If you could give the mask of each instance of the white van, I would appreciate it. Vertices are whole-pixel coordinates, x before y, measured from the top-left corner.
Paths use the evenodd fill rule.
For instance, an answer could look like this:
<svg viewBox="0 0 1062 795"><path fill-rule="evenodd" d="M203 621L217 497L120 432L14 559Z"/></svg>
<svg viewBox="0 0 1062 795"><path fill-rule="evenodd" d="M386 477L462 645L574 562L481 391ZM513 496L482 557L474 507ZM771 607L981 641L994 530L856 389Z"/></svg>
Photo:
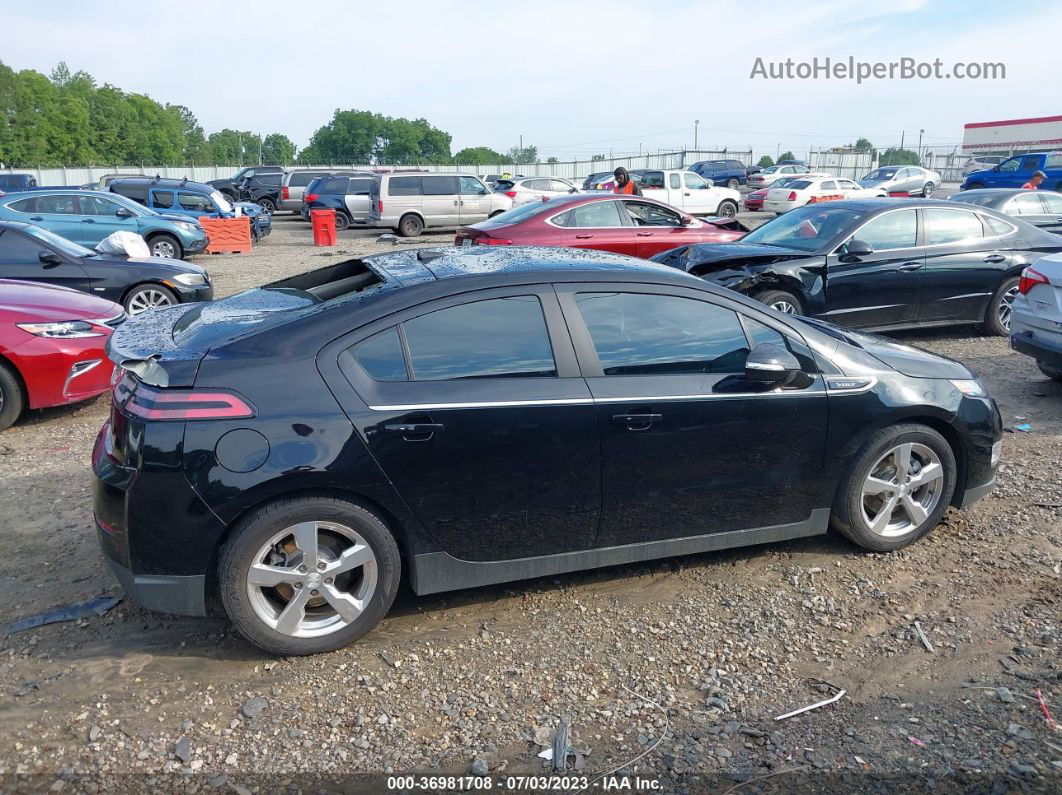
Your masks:
<svg viewBox="0 0 1062 795"><path fill-rule="evenodd" d="M493 191L475 175L453 174L409 174L395 173L375 176L370 191L370 208L367 222L370 226L390 228L405 238L419 236L425 228L439 227L450 228L477 223L512 208L514 202L508 196Z"/></svg>

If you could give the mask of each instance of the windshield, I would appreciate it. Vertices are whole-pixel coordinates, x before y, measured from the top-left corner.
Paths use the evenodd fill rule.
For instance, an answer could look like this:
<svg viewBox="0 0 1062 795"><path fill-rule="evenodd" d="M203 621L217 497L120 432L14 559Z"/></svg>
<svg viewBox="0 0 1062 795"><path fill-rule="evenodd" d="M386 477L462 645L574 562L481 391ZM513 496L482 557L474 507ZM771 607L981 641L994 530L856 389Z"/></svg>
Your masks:
<svg viewBox="0 0 1062 795"><path fill-rule="evenodd" d="M487 228L519 223L547 211L553 211L557 210L557 204L552 202L532 202L517 207L494 216L488 220L476 225L481 228Z"/></svg>
<svg viewBox="0 0 1062 795"><path fill-rule="evenodd" d="M229 213L233 212L233 207L226 198L220 191L215 190L210 193L210 197L221 212Z"/></svg>
<svg viewBox="0 0 1062 795"><path fill-rule="evenodd" d="M752 243L790 248L811 252L816 252L827 248L854 224L867 215L866 211L841 208L825 208L819 205L809 205L791 211L775 218L741 238L741 243Z"/></svg>
<svg viewBox="0 0 1062 795"><path fill-rule="evenodd" d="M91 250L38 226L28 225L22 229L27 234L45 243L71 257L83 257L94 256L95 252Z"/></svg>
<svg viewBox="0 0 1062 795"><path fill-rule="evenodd" d="M896 168L880 168L863 177L863 180L885 180L890 179L897 173L898 169Z"/></svg>

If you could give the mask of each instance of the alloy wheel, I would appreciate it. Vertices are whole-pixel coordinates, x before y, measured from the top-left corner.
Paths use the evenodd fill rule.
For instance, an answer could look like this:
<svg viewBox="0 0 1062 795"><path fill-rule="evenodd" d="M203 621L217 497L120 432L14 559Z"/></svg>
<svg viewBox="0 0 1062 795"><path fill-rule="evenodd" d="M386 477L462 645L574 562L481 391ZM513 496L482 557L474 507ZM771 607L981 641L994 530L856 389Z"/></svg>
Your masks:
<svg viewBox="0 0 1062 795"><path fill-rule="evenodd" d="M885 452L870 469L863 483L860 503L863 519L868 529L875 534L887 538L903 536L920 527L938 506L944 486L944 468L937 454L928 446L917 443L903 443Z"/></svg>
<svg viewBox="0 0 1062 795"><path fill-rule="evenodd" d="M771 308L788 315L797 315L798 313L796 307L791 302L784 300L780 300L770 304Z"/></svg>
<svg viewBox="0 0 1062 795"><path fill-rule="evenodd" d="M1001 326L1008 331L1010 330L1014 301L1019 292L1018 286L1014 286L1006 291L1001 297L997 310L999 321Z"/></svg>
<svg viewBox="0 0 1062 795"><path fill-rule="evenodd" d="M169 240L158 240L151 245L151 253L153 257L176 258L177 252L176 248Z"/></svg>
<svg viewBox="0 0 1062 795"><path fill-rule="evenodd" d="M158 290L150 288L146 288L137 292L130 298L127 309L130 315L135 315L147 310L172 305L170 297Z"/></svg>
<svg viewBox="0 0 1062 795"><path fill-rule="evenodd" d="M924 198L931 198L934 191L935 186L932 182L928 182L924 185L923 194Z"/></svg>
<svg viewBox="0 0 1062 795"><path fill-rule="evenodd" d="M272 536L253 556L246 578L247 595L255 615L268 627L287 636L303 638L321 637L341 630L357 620L369 605L377 589L378 569L375 554L364 538L352 528L335 522L307 521L288 527Z"/></svg>

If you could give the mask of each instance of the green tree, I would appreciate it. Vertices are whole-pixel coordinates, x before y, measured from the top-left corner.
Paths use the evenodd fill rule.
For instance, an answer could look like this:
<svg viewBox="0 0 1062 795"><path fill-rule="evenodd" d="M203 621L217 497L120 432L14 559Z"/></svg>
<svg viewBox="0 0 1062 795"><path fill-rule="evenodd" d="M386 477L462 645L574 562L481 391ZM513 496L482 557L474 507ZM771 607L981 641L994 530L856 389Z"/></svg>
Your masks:
<svg viewBox="0 0 1062 795"><path fill-rule="evenodd" d="M451 161L450 146L452 136L434 127L425 119L392 118L366 111L353 110L336 110L331 121L315 132L301 158L303 162L366 164L375 163L397 164L428 163L447 163Z"/></svg>
<svg viewBox="0 0 1062 795"><path fill-rule="evenodd" d="M167 105L166 109L170 112L176 114L180 121L183 139L181 163L191 165L209 165L211 160L209 147L203 129L199 124L197 119L189 108L179 105Z"/></svg>
<svg viewBox="0 0 1062 795"><path fill-rule="evenodd" d="M795 155L790 151L787 150L779 155L778 160L780 162L786 160L791 160L795 159Z"/></svg>
<svg viewBox="0 0 1062 795"><path fill-rule="evenodd" d="M259 136L248 131L239 131L226 128L218 132L211 133L207 140L212 162L216 164L235 165L258 163L261 143Z"/></svg>
<svg viewBox="0 0 1062 795"><path fill-rule="evenodd" d="M513 147L509 149L506 155L507 162L520 165L530 164L538 162L538 151L536 146L531 145L523 148L517 147Z"/></svg>
<svg viewBox="0 0 1062 795"><path fill-rule="evenodd" d="M868 152L873 151L873 146L870 140L864 137L860 137L854 144L854 149L859 152Z"/></svg>
<svg viewBox="0 0 1062 795"><path fill-rule="evenodd" d="M547 158L546 162L549 164L555 164L559 162L559 161L556 157L550 156L552 157Z"/></svg>
<svg viewBox="0 0 1062 795"><path fill-rule="evenodd" d="M883 166L892 165L918 165L920 161L917 153L913 151L896 147L890 147L883 152L879 161L879 165Z"/></svg>
<svg viewBox="0 0 1062 795"><path fill-rule="evenodd" d="M296 148L294 143L286 136L280 133L271 133L264 138L262 145L262 163L268 165L287 165L295 162Z"/></svg>
<svg viewBox="0 0 1062 795"><path fill-rule="evenodd" d="M502 154L488 147L481 147L464 148L452 156L453 162L460 165L499 165L505 163L505 156Z"/></svg>
<svg viewBox="0 0 1062 795"><path fill-rule="evenodd" d="M761 168L766 168L770 167L774 165L774 161L772 157L768 155L763 155L756 164Z"/></svg>

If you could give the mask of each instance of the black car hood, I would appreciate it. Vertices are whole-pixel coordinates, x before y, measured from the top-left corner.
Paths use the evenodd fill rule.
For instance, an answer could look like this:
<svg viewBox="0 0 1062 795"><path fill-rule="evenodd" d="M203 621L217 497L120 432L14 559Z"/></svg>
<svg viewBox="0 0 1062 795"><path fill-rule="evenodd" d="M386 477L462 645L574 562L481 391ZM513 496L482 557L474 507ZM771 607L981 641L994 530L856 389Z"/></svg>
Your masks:
<svg viewBox="0 0 1062 795"><path fill-rule="evenodd" d="M85 258L81 261L87 266L99 265L114 266L137 266L146 270L152 270L161 278L182 273L194 273L205 275L206 271L203 267L177 259L158 257L128 257L121 255L101 253L97 252L94 256Z"/></svg>
<svg viewBox="0 0 1062 795"><path fill-rule="evenodd" d="M695 275L701 275L727 269L739 268L748 265L759 265L786 260L815 257L814 253L797 249L752 243L733 242L735 243L697 243L663 252L650 258L654 261L684 270Z"/></svg>
<svg viewBox="0 0 1062 795"><path fill-rule="evenodd" d="M897 372L910 377L966 380L976 378L976 374L965 365L957 361L917 348L901 344L880 335L840 328L833 327L868 354Z"/></svg>

